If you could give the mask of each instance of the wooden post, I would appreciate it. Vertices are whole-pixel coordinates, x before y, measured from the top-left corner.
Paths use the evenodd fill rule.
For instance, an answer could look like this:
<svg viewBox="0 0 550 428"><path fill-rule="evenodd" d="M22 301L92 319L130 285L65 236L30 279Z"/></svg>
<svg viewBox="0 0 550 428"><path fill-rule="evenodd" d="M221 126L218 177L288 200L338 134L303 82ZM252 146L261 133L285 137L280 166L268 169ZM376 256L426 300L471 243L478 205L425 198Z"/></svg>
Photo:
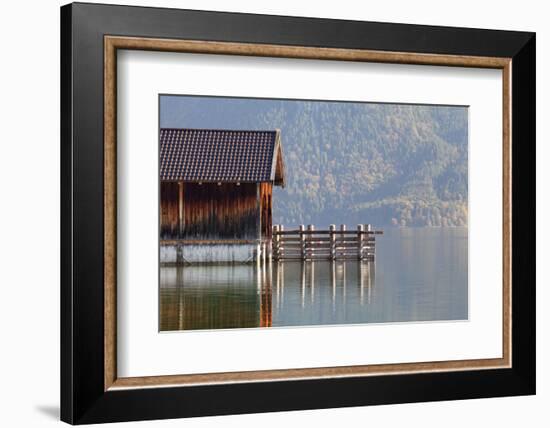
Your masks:
<svg viewBox="0 0 550 428"><path fill-rule="evenodd" d="M373 238L374 240L374 234L368 232L367 237L368 241L367 246L367 259L372 260L374 256L374 243ZM365 229L369 232L372 232L372 228L371 224L367 224Z"/></svg>
<svg viewBox="0 0 550 428"><path fill-rule="evenodd" d="M313 245L311 241L313 240L313 234L309 234L308 237L308 238L310 241L309 245L310 249L310 256L313 260L314 254ZM309 226L308 224L308 231L314 232L313 231L315 230L315 226L310 224Z"/></svg>
<svg viewBox="0 0 550 428"><path fill-rule="evenodd" d="M300 241L301 255L301 259L304 260L306 259L306 247L304 231L305 230L305 226L302 224L303 225L299 225L299 235Z"/></svg>
<svg viewBox="0 0 550 428"><path fill-rule="evenodd" d="M357 252L358 260L362 260L363 258L363 233L364 227L362 224L358 224L360 225L357 225Z"/></svg>
<svg viewBox="0 0 550 428"><path fill-rule="evenodd" d="M284 256L285 245L282 240L284 236L279 233L279 242L278 246L279 254L279 260L280 260L284 259L285 255ZM279 232L283 232L285 229L285 228L281 223L279 226Z"/></svg>
<svg viewBox="0 0 550 428"><path fill-rule="evenodd" d="M336 239L335 232L336 228L334 224L329 225L330 255L330 259L333 260L336 258Z"/></svg>
<svg viewBox="0 0 550 428"><path fill-rule="evenodd" d="M345 258L346 248L346 244L342 244L341 246L342 250L342 258ZM341 232L345 232L346 230L346 226L345 224L341 224L340 226L340 230ZM345 233L341 233L340 236L341 236L341 240L345 240Z"/></svg>
<svg viewBox="0 0 550 428"><path fill-rule="evenodd" d="M182 239L183 237L184 228L183 217L183 189L184 185L182 181L178 181L178 212L179 234L179 238Z"/></svg>
<svg viewBox="0 0 550 428"><path fill-rule="evenodd" d="M256 208L257 212L256 213L257 217L256 221L257 233L257 239L260 240L262 239L262 227L261 216L262 206L260 196L260 183L256 184Z"/></svg>
<svg viewBox="0 0 550 428"><path fill-rule="evenodd" d="M273 231L272 244L274 247L273 253L275 260L279 261L279 236L278 232L279 228L278 224L273 226Z"/></svg>
<svg viewBox="0 0 550 428"><path fill-rule="evenodd" d="M272 247L272 256L276 261L276 244L277 234L276 236L277 225L273 225L272 228L272 239L271 243Z"/></svg>

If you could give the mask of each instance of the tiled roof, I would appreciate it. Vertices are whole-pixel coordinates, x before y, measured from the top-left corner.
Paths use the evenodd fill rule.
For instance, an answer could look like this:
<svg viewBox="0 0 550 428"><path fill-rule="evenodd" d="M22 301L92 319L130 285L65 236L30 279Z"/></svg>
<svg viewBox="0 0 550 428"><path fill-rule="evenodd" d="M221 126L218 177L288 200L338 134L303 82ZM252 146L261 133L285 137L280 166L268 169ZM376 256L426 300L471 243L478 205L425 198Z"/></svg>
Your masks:
<svg viewBox="0 0 550 428"><path fill-rule="evenodd" d="M275 180L276 158L281 154L279 132L275 131L221 130L197 129L160 129L160 180L171 180L215 182L262 182Z"/></svg>

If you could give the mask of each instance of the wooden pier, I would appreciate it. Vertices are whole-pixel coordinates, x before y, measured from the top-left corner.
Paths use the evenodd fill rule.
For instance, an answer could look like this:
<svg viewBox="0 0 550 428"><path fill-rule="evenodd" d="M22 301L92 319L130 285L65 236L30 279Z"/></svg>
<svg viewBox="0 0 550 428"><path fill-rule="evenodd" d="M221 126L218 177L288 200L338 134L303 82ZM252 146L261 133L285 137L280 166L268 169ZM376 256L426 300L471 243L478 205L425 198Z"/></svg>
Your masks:
<svg viewBox="0 0 550 428"><path fill-rule="evenodd" d="M277 260L362 260L373 261L375 256L375 235L384 233L380 230L372 230L371 225L360 224L354 229L348 229L342 224L338 230L335 225L330 225L328 230L316 230L314 225L308 225L307 230L303 224L297 229L287 230L281 225L274 225L272 236L272 259Z"/></svg>

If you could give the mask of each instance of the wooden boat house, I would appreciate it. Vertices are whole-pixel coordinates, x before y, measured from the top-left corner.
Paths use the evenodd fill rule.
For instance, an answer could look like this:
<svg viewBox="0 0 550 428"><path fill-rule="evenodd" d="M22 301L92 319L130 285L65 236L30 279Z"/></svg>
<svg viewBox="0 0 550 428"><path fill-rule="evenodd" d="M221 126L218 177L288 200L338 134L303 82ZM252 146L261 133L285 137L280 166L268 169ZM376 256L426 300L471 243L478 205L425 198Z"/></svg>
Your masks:
<svg viewBox="0 0 550 428"><path fill-rule="evenodd" d="M162 263L195 263L248 262L264 257L270 246L272 230L272 185L285 186L285 176L280 131L188 129L160 129L160 228L161 248L160 255Z"/></svg>

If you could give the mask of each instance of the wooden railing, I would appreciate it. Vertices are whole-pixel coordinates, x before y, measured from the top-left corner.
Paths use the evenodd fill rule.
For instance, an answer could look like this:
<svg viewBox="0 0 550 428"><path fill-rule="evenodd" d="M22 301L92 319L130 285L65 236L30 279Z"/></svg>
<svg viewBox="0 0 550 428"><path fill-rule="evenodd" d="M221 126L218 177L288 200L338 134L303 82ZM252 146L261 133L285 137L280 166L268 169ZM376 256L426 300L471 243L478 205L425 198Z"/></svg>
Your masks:
<svg viewBox="0 0 550 428"><path fill-rule="evenodd" d="M354 230L349 230L342 224L338 230L335 225L330 225L329 230L316 230L314 225L308 225L307 229L301 224L298 229L290 230L285 230L282 225L273 225L272 248L272 256L274 260L343 260L347 259L364 260L374 260L375 252L375 235L384 233L380 231L374 231L370 225L359 224Z"/></svg>

